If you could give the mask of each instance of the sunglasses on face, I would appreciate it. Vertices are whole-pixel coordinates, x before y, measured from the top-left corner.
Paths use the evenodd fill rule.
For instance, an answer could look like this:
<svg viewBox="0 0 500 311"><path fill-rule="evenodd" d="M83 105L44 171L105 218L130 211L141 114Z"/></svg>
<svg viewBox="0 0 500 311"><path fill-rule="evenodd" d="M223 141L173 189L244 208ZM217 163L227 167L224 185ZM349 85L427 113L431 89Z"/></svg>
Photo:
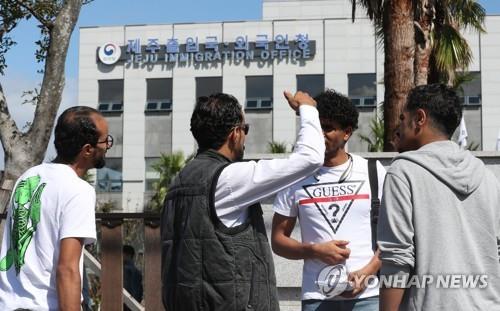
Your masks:
<svg viewBox="0 0 500 311"><path fill-rule="evenodd" d="M246 136L247 135L248 135L249 130L250 126L248 123L246 123L241 126L241 127L243 130Z"/></svg>
<svg viewBox="0 0 500 311"><path fill-rule="evenodd" d="M250 126L248 123L243 123L243 124L236 126L235 127L235 128L239 128L242 129L246 136L247 135L248 135L249 130Z"/></svg>

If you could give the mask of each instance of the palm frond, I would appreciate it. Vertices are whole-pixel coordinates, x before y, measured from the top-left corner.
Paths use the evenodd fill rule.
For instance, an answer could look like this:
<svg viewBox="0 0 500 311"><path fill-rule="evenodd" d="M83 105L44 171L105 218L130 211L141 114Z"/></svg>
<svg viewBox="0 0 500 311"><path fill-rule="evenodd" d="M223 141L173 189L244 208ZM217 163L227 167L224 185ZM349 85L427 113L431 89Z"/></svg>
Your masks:
<svg viewBox="0 0 500 311"><path fill-rule="evenodd" d="M468 29L482 33L485 33L484 24L486 14L486 10L482 6L482 5L475 0L457 0L449 2L450 11L459 28L464 29Z"/></svg>
<svg viewBox="0 0 500 311"><path fill-rule="evenodd" d="M351 0L352 6L352 21L354 22L355 18L356 8L358 4L360 5L366 10L367 14L371 20L376 20L381 18L382 7L385 0Z"/></svg>
<svg viewBox="0 0 500 311"><path fill-rule="evenodd" d="M452 82L452 88L456 91L462 95L464 95L464 91L463 86L467 83L473 81L475 78L475 74L470 72L458 72L455 74L455 78Z"/></svg>
<svg viewBox="0 0 500 311"><path fill-rule="evenodd" d="M287 143L285 142L274 141L270 141L269 143L268 141L268 152L274 154L282 153L286 153L287 151Z"/></svg>
<svg viewBox="0 0 500 311"><path fill-rule="evenodd" d="M377 39L379 48L383 48L384 33L383 24L383 12L384 4L386 0L351 0L352 8L352 22L354 22L357 8L358 5L365 9L368 16L374 23L375 29L374 33Z"/></svg>
<svg viewBox="0 0 500 311"><path fill-rule="evenodd" d="M450 25L444 24L441 28L439 32L433 34L434 51L433 49L437 69L441 72L453 72L459 69L464 69L469 66L473 59L472 52L466 40L457 29Z"/></svg>
<svg viewBox="0 0 500 311"><path fill-rule="evenodd" d="M170 184L172 180L177 174L184 166L186 162L182 152L177 152L170 154L161 154L160 159L156 163L151 166L153 170L159 174L159 179L153 183L153 188L154 194L149 203L147 207L148 210L157 212L161 210L164 201Z"/></svg>
<svg viewBox="0 0 500 311"><path fill-rule="evenodd" d="M472 151L476 151L478 150L480 145L478 145L480 144L473 141L471 141L466 148L467 150Z"/></svg>
<svg viewBox="0 0 500 311"><path fill-rule="evenodd" d="M370 132L371 130L370 136L359 133L358 136L360 139L368 144L368 152L379 152L383 151L384 141L384 122L382 118L374 117L370 122Z"/></svg>

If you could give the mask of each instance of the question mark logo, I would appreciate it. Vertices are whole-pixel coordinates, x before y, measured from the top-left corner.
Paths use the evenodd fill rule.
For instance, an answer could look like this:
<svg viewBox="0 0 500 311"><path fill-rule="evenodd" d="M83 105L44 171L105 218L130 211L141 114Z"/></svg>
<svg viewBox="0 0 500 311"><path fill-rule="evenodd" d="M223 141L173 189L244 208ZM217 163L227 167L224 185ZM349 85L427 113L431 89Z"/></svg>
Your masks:
<svg viewBox="0 0 500 311"><path fill-rule="evenodd" d="M328 208L329 210L333 210L331 209L335 208L334 212L332 213L333 217L332 221L333 223L337 223L338 222L337 217L337 213L339 212L340 208L340 206L336 204L331 204Z"/></svg>

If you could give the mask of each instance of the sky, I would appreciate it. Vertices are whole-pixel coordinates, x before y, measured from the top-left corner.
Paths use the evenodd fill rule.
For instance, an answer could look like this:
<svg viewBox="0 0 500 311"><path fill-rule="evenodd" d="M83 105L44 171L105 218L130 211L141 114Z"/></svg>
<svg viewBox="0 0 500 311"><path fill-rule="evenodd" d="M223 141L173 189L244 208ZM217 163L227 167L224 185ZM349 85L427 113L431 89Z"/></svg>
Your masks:
<svg viewBox="0 0 500 311"><path fill-rule="evenodd" d="M262 15L262 0L164 0L95 0L82 8L78 23L72 36L66 63L66 85L63 95L60 111L77 104L78 55L79 27L94 26L128 25L147 24L166 24L188 22L233 21L261 20ZM6 56L8 67L4 76L0 76L0 82L6 95L10 110L19 128L23 127L32 119L34 108L31 104L22 104L22 96L23 91L31 90L39 85L43 76L36 71L43 68L42 64L36 63L34 56L35 47L33 42L39 39L39 30L33 19L29 21L20 23L12 34L13 39L19 43L10 50ZM489 14L500 15L500 0L479 0ZM48 158L52 157L54 153L52 143L49 143ZM3 168L3 152L0 152L0 168Z"/></svg>
<svg viewBox="0 0 500 311"><path fill-rule="evenodd" d="M262 15L261 0L183 0L179 1L167 0L95 0L82 7L78 22L72 36L66 62L66 84L59 112L69 107L77 104L78 59L79 27L97 26L152 24L166 24L188 22L260 20ZM11 114L19 127L26 128L26 124L33 119L34 107L29 104L20 104L23 102L22 95L24 91L31 90L40 85L43 76L36 71L42 69L44 65L35 62L34 53L36 48L33 42L39 39L39 30L33 19L29 21L20 23L11 35L17 43L6 55L8 67L4 76L0 76L0 82L5 93ZM52 142L50 141L46 159L54 158L55 153ZM0 148L0 169L4 168L3 153Z"/></svg>

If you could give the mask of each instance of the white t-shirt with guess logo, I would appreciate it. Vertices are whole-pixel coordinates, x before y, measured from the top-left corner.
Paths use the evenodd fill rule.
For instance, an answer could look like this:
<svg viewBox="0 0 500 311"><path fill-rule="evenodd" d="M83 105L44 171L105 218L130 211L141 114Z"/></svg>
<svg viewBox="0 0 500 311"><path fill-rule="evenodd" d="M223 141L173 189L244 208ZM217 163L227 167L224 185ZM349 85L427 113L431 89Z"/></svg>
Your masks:
<svg viewBox="0 0 500 311"><path fill-rule="evenodd" d="M333 240L347 240L351 242L347 246L351 251L350 256L346 263L347 269L352 272L362 268L370 261L374 254L372 248L370 216L371 202L371 193L368 172L368 161L360 156L352 155L352 165L350 160L343 164L335 167L322 167L315 174L280 192L276 197L274 204L274 212L289 217L298 217L300 223L302 243L321 243ZM315 299L323 300L327 299L342 300L346 298L338 296L330 298L324 295L317 284L318 274L328 265L318 259L305 259L303 269L302 300ZM378 197L381 198L385 171L384 167L377 161L378 189ZM379 292L377 286L365 290L357 298L377 296ZM339 183L341 176L345 181Z"/></svg>

